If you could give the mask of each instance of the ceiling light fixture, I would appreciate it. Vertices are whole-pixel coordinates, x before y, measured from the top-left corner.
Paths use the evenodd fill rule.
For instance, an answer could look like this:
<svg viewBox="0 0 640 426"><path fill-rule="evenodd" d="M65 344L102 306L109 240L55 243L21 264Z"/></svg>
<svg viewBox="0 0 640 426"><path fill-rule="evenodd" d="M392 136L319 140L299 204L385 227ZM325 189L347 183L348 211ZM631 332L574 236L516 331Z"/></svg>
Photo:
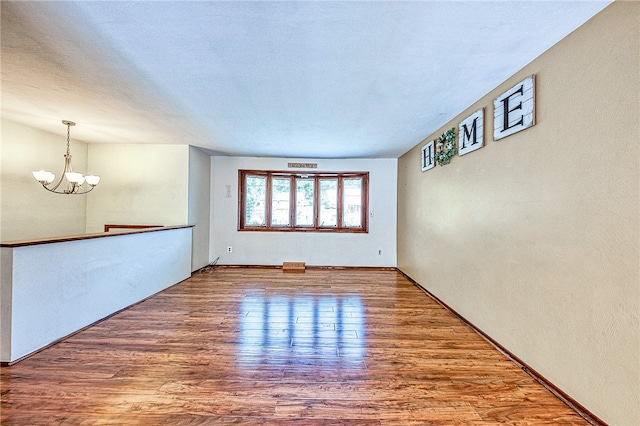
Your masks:
<svg viewBox="0 0 640 426"><path fill-rule="evenodd" d="M89 175L85 176L77 172L73 172L71 164L70 143L70 127L77 123L63 119L62 123L67 126L67 148L65 156L64 154L65 162L64 169L62 175L56 184L50 188L50 186L55 179L55 175L53 172L41 170L32 172L35 179L48 191L59 194L85 194L93 190L100 180L100 176ZM57 190L66 178L66 189Z"/></svg>

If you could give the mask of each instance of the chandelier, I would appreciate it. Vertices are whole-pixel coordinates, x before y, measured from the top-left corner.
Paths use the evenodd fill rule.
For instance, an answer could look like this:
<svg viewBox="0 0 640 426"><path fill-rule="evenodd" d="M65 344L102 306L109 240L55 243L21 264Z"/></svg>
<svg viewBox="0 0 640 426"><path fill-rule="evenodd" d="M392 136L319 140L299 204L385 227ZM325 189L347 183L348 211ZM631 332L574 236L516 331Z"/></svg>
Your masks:
<svg viewBox="0 0 640 426"><path fill-rule="evenodd" d="M59 194L85 194L93 190L100 180L100 176L89 175L85 176L72 170L71 161L72 157L70 153L70 127L77 123L63 119L62 123L67 126L67 148L65 156L64 154L65 161L63 173L55 184L51 186L55 178L55 173L48 171L40 170L32 172L35 179L48 191ZM66 180L66 184L60 188L64 180Z"/></svg>

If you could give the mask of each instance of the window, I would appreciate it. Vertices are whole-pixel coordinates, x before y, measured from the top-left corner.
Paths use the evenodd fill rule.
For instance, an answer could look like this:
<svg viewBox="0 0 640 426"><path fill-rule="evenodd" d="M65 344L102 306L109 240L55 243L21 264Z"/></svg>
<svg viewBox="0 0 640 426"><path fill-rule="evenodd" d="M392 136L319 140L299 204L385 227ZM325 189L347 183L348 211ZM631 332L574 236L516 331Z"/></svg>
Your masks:
<svg viewBox="0 0 640 426"><path fill-rule="evenodd" d="M367 232L368 219L368 173L296 173L273 171L257 171L239 170L240 195L239 200L239 230L252 231L302 231Z"/></svg>

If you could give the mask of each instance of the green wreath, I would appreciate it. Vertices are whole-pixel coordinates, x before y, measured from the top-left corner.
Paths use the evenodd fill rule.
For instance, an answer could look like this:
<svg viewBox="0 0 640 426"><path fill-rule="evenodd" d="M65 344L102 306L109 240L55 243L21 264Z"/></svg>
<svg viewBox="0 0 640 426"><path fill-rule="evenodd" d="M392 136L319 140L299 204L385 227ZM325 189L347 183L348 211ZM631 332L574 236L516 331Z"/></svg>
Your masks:
<svg viewBox="0 0 640 426"><path fill-rule="evenodd" d="M450 163L451 159L456 153L455 132L455 128L451 128L443 133L438 139L436 143L437 149L436 160L440 166L443 166Z"/></svg>

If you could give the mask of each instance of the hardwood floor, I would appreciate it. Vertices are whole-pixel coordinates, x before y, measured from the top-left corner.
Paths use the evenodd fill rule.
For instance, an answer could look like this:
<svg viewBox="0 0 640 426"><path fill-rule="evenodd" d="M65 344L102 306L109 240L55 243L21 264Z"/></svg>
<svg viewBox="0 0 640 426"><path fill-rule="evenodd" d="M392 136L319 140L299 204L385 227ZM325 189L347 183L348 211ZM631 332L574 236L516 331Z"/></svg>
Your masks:
<svg viewBox="0 0 640 426"><path fill-rule="evenodd" d="M330 270L312 269L302 274L287 274L278 269L219 268L196 275L165 291L12 366L1 368L2 425L64 425L265 424L339 424L358 425L399 424L485 425L490 424L587 424L583 419L396 271Z"/></svg>

